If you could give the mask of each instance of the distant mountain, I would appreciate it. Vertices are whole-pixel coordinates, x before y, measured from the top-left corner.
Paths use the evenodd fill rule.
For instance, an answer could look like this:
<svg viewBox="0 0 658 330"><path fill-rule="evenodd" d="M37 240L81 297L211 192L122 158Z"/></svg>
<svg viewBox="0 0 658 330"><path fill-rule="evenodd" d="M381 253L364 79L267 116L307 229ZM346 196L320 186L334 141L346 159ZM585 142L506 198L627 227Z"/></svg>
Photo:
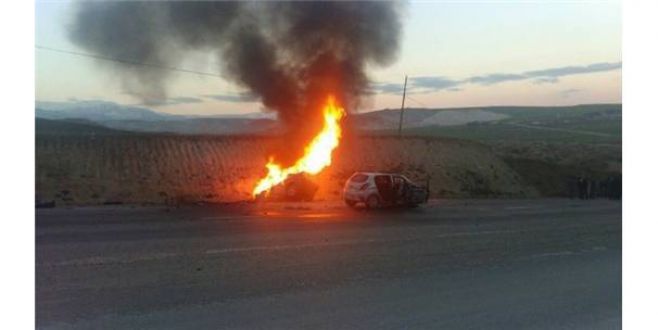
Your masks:
<svg viewBox="0 0 658 330"><path fill-rule="evenodd" d="M102 124L108 127L123 130L145 132L163 132L181 134L197 134L210 135L217 134L221 135L232 134L258 134L275 132L279 130L280 126L279 122L269 119L228 118L210 118L193 118L178 120L154 121L122 120L103 121Z"/></svg>
<svg viewBox="0 0 658 330"><path fill-rule="evenodd" d="M118 130L141 132L164 132L180 134L257 134L276 132L282 128L274 113L223 114L207 116L195 115L176 115L161 113L145 108L121 105L112 102L92 101L80 101L76 102L36 102L36 118L50 119L86 120L88 124L93 123ZM588 105L549 107L499 106L485 107L432 109L420 108L406 108L404 112L403 127L409 129L455 126L483 123L511 122L536 123L559 120L564 121L574 116L599 116L621 116L621 104L596 104ZM384 131L397 130L400 118L400 109L385 109L376 111L351 115L349 119L353 126L365 131Z"/></svg>
<svg viewBox="0 0 658 330"><path fill-rule="evenodd" d="M80 124L93 125L95 129L103 128L126 131L141 132L162 132L182 134L251 134L276 131L280 125L275 121L276 115L271 113L224 114L209 116L190 115L190 116L161 113L145 108L117 104L112 102L96 101L78 101L74 102L36 102L35 114L37 119L56 120L56 122L42 122L41 132L47 132L51 133L59 131L65 134L69 129L73 129L73 124Z"/></svg>
<svg viewBox="0 0 658 330"><path fill-rule="evenodd" d="M119 120L160 121L169 120L181 120L205 118L234 119L276 119L276 114L273 112L257 112L242 114L193 115L177 115L158 112L147 108L127 105L123 105L112 102L102 101L48 102L38 101L35 104L36 117L50 119L85 119L100 122Z"/></svg>
<svg viewBox="0 0 658 330"><path fill-rule="evenodd" d="M36 118L35 123L35 132L37 136L66 135L85 135L89 136L102 135L119 135L132 134L134 133L121 130L112 129L86 120L56 120L40 118Z"/></svg>
<svg viewBox="0 0 658 330"><path fill-rule="evenodd" d="M145 108L121 105L112 102L98 101L78 101L74 102L36 102L36 117L48 119L85 119L97 122L101 122L109 120L138 120L151 121L172 120L179 119L175 116L161 113Z"/></svg>
<svg viewBox="0 0 658 330"><path fill-rule="evenodd" d="M489 111L485 108L481 109L477 108L457 109L429 109L409 108L404 110L403 118L404 128L434 126L452 126L463 125L476 122L485 122L496 121L506 119L509 115ZM386 109L357 115L353 119L357 127L365 130L376 130L397 129L400 118L400 109L393 110Z"/></svg>
<svg viewBox="0 0 658 330"><path fill-rule="evenodd" d="M403 118L403 128L412 128L458 126L481 123L514 122L524 122L560 120L567 120L578 117L599 118L605 117L610 118L615 117L621 117L622 104L589 104L585 105L563 106L497 106L431 109L425 108L405 108ZM400 109L385 109L382 110L359 114L352 118L356 126L364 130L389 130L398 128L400 117Z"/></svg>
<svg viewBox="0 0 658 330"><path fill-rule="evenodd" d="M201 115L193 116L188 117L191 118L216 118L223 119L227 118L238 119L269 119L274 120L277 118L276 113L272 112L251 112L253 113L239 114L222 114L206 116Z"/></svg>

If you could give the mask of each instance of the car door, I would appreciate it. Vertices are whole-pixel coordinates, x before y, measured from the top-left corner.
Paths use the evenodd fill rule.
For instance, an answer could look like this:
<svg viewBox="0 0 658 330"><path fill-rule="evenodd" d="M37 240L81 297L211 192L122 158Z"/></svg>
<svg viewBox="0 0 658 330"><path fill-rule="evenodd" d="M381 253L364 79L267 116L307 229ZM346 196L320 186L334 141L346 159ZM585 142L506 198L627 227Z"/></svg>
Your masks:
<svg viewBox="0 0 658 330"><path fill-rule="evenodd" d="M393 177L393 191L395 200L399 202L405 200L407 188L407 181L404 177L397 175Z"/></svg>
<svg viewBox="0 0 658 330"><path fill-rule="evenodd" d="M374 179L375 179L375 184L382 200L386 202L390 202L394 201L393 183L391 175L376 175Z"/></svg>

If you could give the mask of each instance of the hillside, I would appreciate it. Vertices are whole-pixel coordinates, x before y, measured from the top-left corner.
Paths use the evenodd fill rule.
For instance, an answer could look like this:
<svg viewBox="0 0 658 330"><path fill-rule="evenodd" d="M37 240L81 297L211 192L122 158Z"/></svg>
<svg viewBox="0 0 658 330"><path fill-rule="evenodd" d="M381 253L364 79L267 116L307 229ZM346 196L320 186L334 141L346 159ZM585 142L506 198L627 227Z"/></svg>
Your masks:
<svg viewBox="0 0 658 330"><path fill-rule="evenodd" d="M526 183L538 189L543 196L573 196L573 183L577 177L583 176L591 180L602 182L613 176L621 176L622 166L622 106L617 104L602 104L567 107L489 107L488 111L505 115L506 119L490 122L475 122L463 125L443 126L408 127L403 131L403 135L442 138L455 138L474 141L491 146L496 154L521 175ZM392 134L396 130L379 130L378 134Z"/></svg>
<svg viewBox="0 0 658 330"><path fill-rule="evenodd" d="M488 122L500 120L507 118L507 115L493 112L486 109L427 109L409 108L404 111L403 123L405 128L411 128L433 126L449 126L462 125L477 122ZM388 109L358 114L352 118L358 128L364 130L395 130L399 127L400 113L399 109L393 110Z"/></svg>
<svg viewBox="0 0 658 330"><path fill-rule="evenodd" d="M256 181L265 173L264 166L270 149L286 142L279 139L252 137L129 135L123 136L102 136L93 138L70 136L36 136L36 192L39 200L56 200L58 204L148 203L162 203L174 201L193 202L225 202L247 200ZM430 178L432 197L478 197L535 196L537 191L524 185L521 178L486 146L458 140L418 138L372 137L356 139L346 139L335 155L335 161L330 169L320 174L317 179L322 186L316 198L328 200L339 198L344 181L356 170L400 171L421 182Z"/></svg>
<svg viewBox="0 0 658 330"><path fill-rule="evenodd" d="M115 120L103 121L102 124L108 127L121 130L126 130L138 132L168 133L198 135L220 135L259 134L263 133L268 134L280 131L279 123L276 120L268 119L236 118L210 118L190 118L178 120L155 121L137 120Z"/></svg>
<svg viewBox="0 0 658 330"><path fill-rule="evenodd" d="M532 141L551 142L613 143L619 143L621 139L621 128L622 112L621 105L604 105L587 105L567 107L487 107L488 112L501 115L506 117L493 121L473 121L465 124L451 125L405 126L404 134L418 136L439 136L466 139L489 143L505 141L512 142L528 142ZM390 134L395 130L381 130L382 134Z"/></svg>
<svg viewBox="0 0 658 330"><path fill-rule="evenodd" d="M112 129L95 123L90 121L82 120L53 120L40 118L36 118L35 123L35 132L37 136L44 135L52 135L54 136L69 135L83 136L88 135L92 136L95 135L117 135L132 134L134 133L121 130Z"/></svg>

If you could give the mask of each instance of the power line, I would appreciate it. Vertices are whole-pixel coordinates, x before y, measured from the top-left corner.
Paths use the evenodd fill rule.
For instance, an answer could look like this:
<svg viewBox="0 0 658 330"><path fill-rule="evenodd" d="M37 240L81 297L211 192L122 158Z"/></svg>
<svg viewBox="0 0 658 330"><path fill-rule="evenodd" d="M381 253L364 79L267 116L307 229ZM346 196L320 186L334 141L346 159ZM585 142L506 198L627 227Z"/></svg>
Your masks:
<svg viewBox="0 0 658 330"><path fill-rule="evenodd" d="M67 50L54 48L45 46L35 45L36 49L60 53L103 60L115 62L127 65L142 66L185 73L207 76L219 78L223 78L222 76L216 73L212 73L187 69L183 68L174 67L151 63L142 62L134 60L127 59L115 58L103 55L93 54ZM406 98L422 106L427 107L427 105L406 94Z"/></svg>
<svg viewBox="0 0 658 330"><path fill-rule="evenodd" d="M151 63L140 62L135 60L116 58L111 57L103 55L93 54L66 50L37 45L35 45L35 48L42 50L78 56L85 57L93 58L102 60L115 62L128 65L142 66L154 68L163 70L167 70L185 73L222 78L222 76L216 73L212 73L192 70L186 69Z"/></svg>
<svg viewBox="0 0 658 330"><path fill-rule="evenodd" d="M411 97L408 95L407 94L407 99L408 99L418 104L419 105L423 106L427 108L428 108L430 107L426 104L415 99L416 98Z"/></svg>

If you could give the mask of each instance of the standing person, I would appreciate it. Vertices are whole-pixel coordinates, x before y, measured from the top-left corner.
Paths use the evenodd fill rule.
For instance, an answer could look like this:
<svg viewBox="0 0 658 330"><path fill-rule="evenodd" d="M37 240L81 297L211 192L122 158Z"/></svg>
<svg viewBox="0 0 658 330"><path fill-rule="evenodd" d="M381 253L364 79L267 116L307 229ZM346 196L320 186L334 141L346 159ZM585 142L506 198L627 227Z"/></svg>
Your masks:
<svg viewBox="0 0 658 330"><path fill-rule="evenodd" d="M588 199L588 180L586 176L582 174L580 184L580 189L581 199L586 200Z"/></svg>
<svg viewBox="0 0 658 330"><path fill-rule="evenodd" d="M621 199L622 197L622 178L621 174L619 174L614 177L614 193L613 198L616 199Z"/></svg>
<svg viewBox="0 0 658 330"><path fill-rule="evenodd" d="M604 179L600 181L599 186L599 196L606 198L608 197L608 192L607 179Z"/></svg>
<svg viewBox="0 0 658 330"><path fill-rule="evenodd" d="M570 176L567 180L567 186L568 196L571 200L572 199L577 197L577 178Z"/></svg>

